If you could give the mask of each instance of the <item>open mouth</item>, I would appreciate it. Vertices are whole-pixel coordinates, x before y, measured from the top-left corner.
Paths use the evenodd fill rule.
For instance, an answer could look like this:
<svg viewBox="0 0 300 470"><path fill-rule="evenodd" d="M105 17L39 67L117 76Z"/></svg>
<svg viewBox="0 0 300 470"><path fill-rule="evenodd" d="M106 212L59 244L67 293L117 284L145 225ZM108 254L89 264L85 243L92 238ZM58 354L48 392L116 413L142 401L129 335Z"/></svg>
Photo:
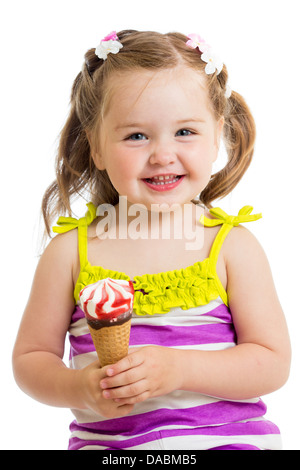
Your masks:
<svg viewBox="0 0 300 470"><path fill-rule="evenodd" d="M172 189L177 186L181 182L184 177L184 175L177 175L173 174L175 175L165 175L155 176L151 178L146 178L142 180L147 184L148 188L149 187L157 191L163 191Z"/></svg>
<svg viewBox="0 0 300 470"><path fill-rule="evenodd" d="M177 181L181 177L178 175L167 175L165 176L156 176L152 178L148 178L145 180L155 185L171 184Z"/></svg>

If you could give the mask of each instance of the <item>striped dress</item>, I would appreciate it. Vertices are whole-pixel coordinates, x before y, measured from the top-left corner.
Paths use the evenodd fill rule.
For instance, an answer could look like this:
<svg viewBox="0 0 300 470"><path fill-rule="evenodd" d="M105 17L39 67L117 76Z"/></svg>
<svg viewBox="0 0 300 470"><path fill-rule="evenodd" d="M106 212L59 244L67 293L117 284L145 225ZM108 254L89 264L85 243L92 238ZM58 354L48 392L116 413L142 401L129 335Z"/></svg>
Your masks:
<svg viewBox="0 0 300 470"><path fill-rule="evenodd" d="M103 450L169 450L264 449L281 450L281 439L279 430L276 425L264 418L266 407L260 397L247 400L232 401L182 390L177 390L169 394L149 399L136 405L128 416L112 419L104 418L90 410L72 410L75 418L70 427L69 450ZM240 223L258 219L260 215L249 215L252 209L247 206L235 217L229 216L219 209L212 210L215 219L202 218L205 225L221 225L208 258L187 268L157 274L137 276L133 279L135 291L134 308L130 340L130 347L142 347L148 345L156 345L180 349L208 350L222 350L236 346L236 335L225 291L216 273L216 264L222 243L233 226ZM90 202L86 216L78 220L60 217L54 231L63 232L78 226L79 250L81 270L74 292L76 303L69 330L70 350L70 368L81 369L98 358L83 314L78 301L79 292L83 287L106 277L130 280L126 274L90 265L87 256L87 227L96 216L96 209Z"/></svg>

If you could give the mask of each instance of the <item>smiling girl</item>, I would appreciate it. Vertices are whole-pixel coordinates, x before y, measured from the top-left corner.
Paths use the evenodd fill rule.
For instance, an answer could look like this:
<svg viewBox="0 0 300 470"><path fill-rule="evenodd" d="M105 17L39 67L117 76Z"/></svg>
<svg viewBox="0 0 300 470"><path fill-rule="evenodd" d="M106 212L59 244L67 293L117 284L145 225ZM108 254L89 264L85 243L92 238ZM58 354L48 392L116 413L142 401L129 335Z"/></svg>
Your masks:
<svg viewBox="0 0 300 470"><path fill-rule="evenodd" d="M50 405L71 408L76 418L71 425L70 449L281 449L281 438L277 426L264 418L266 407L260 396L280 388L288 378L290 361L290 344L285 320L275 289L267 259L260 245L251 233L238 224L259 219L261 214L252 215L250 206L243 207L237 216L230 216L218 208L212 209L211 202L230 193L239 181L251 162L255 138L255 127L253 118L243 98L236 92L228 93L227 70L199 36L149 32L123 31L105 37L98 47L87 51L84 66L73 84L70 115L62 133L57 163L57 178L44 195L43 212L48 233L54 216L71 213L71 197L86 191L90 201L86 215L78 220L72 217L60 217L54 231L59 233L49 244L39 262L16 342L13 361L16 380L20 387L34 398ZM133 281L135 292L129 355L115 364L101 368L79 302L79 293L83 287L106 277ZM99 232L104 204L113 206L118 216L115 238L103 237ZM132 221L136 204L146 217L148 237L129 237L127 229ZM222 137L228 152L228 163L221 171L212 175L212 166L217 157ZM186 243L195 227L202 232L202 242L197 249L189 250ZM164 213L169 213L177 237L163 237ZM68 368L62 361L67 331L70 339L70 363Z"/></svg>

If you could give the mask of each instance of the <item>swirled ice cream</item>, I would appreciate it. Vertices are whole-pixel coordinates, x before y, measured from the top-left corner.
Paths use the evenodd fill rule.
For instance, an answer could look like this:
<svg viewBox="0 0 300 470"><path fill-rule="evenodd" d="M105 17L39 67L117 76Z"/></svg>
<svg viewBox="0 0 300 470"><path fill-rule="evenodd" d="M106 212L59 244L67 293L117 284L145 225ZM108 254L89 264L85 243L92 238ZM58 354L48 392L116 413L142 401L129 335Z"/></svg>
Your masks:
<svg viewBox="0 0 300 470"><path fill-rule="evenodd" d="M113 364L120 360L128 354L129 341L130 337L132 311L133 305L134 290L132 281L118 280L107 278L87 286L81 290L80 295L81 308L84 312L90 332L100 363L101 367L109 364Z"/></svg>
<svg viewBox="0 0 300 470"><path fill-rule="evenodd" d="M89 285L82 289L80 293L80 300L82 309L84 312L89 325L97 329L107 326L119 325L128 320L129 315L131 318L133 304L134 290L132 281L121 280L106 278Z"/></svg>

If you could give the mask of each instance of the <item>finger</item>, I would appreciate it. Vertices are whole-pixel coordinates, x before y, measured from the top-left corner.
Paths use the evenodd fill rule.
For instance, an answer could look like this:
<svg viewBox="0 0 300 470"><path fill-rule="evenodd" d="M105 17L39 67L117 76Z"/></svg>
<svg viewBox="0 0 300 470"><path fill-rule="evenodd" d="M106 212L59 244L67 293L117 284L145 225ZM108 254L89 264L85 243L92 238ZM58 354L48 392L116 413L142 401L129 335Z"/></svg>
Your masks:
<svg viewBox="0 0 300 470"><path fill-rule="evenodd" d="M112 377L104 377L100 382L100 386L103 390L106 389L110 389L114 388L121 387L137 382L145 378L145 371L142 366L138 366L118 374Z"/></svg>
<svg viewBox="0 0 300 470"><path fill-rule="evenodd" d="M141 355L139 354L139 350L132 351L130 351L128 355L124 358L119 361L115 364L109 366L106 370L106 374L110 377L115 376L115 375L137 366L141 364L143 361Z"/></svg>
<svg viewBox="0 0 300 470"><path fill-rule="evenodd" d="M146 392L149 392L147 384L147 381L144 379L122 387L113 388L104 390L103 393L103 397L107 399L120 399L124 398L127 399L135 397Z"/></svg>

